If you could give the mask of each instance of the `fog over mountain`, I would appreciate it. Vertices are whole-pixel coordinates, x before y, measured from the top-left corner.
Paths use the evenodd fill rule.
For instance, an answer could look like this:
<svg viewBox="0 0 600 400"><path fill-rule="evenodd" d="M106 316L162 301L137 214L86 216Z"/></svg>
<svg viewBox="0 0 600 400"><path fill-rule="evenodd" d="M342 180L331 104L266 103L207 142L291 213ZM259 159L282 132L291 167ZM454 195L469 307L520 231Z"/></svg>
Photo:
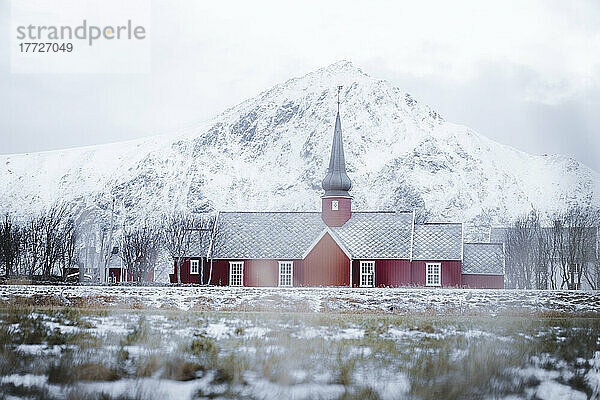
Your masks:
<svg viewBox="0 0 600 400"><path fill-rule="evenodd" d="M574 203L600 205L600 175L576 160L558 155L532 155L493 141L467 127L448 122L434 110L388 82L367 75L349 62L341 61L299 78L293 78L206 121L174 134L104 145L47 152L0 156L0 210L26 215L57 201L67 201L76 208L82 217L104 213L114 198L118 215L129 220L155 215L178 208L185 208L195 212L225 210L320 210L321 181L326 171L336 115L336 87L341 84L341 117L348 173L353 182L354 210L427 208L436 220L467 221L476 224L505 223L515 216L534 208L547 213ZM503 123L499 113L497 123Z"/></svg>

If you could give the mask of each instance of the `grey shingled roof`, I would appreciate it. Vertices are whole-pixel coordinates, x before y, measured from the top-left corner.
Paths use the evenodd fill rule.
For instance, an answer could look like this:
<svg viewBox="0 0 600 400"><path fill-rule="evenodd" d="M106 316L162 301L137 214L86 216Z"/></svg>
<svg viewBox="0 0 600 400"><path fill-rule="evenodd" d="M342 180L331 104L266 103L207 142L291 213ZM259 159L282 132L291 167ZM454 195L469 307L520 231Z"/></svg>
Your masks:
<svg viewBox="0 0 600 400"><path fill-rule="evenodd" d="M218 225L220 232L214 245L213 258L266 259L301 259L327 227L322 220L320 212L221 212L219 216ZM330 228L334 236L350 254L352 258L386 258L409 259L412 221L412 213L404 212L355 212L347 223L338 228Z"/></svg>
<svg viewBox="0 0 600 400"><path fill-rule="evenodd" d="M379 212L358 212L352 214L351 219L341 227L332 229L355 259L366 258L380 258L409 259L412 228L412 212L387 213Z"/></svg>
<svg viewBox="0 0 600 400"><path fill-rule="evenodd" d="M305 251L323 230L325 226L321 218L321 212L220 212L218 219L218 226L219 232L214 245L213 258L266 259L300 259Z"/></svg>
<svg viewBox="0 0 600 400"><path fill-rule="evenodd" d="M413 252L413 259L418 260L462 260L462 224L458 223L427 223L422 225L415 225Z"/></svg>
<svg viewBox="0 0 600 400"><path fill-rule="evenodd" d="M464 243L464 258L462 266L462 274L479 274L502 275L504 274L504 256L502 243Z"/></svg>

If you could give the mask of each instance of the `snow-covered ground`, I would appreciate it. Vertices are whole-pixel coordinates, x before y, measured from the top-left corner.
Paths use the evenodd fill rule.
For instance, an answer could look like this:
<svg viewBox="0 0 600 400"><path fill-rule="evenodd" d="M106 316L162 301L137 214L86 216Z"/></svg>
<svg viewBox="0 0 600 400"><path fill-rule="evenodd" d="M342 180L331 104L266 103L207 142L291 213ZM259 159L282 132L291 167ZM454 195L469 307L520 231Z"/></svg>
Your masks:
<svg viewBox="0 0 600 400"><path fill-rule="evenodd" d="M206 312L189 310L80 310L72 308L22 308L0 308L0 397L59 399L81 398L124 399L136 398L147 399L243 398L260 399L391 399L488 398L549 400L598 398L600 394L600 321L594 318L550 318L470 316L384 315L359 314Z"/></svg>
<svg viewBox="0 0 600 400"><path fill-rule="evenodd" d="M406 313L492 315L525 315L539 313L550 315L598 315L600 311L600 291L549 291L396 288L351 289L347 288L242 288L220 287L152 287L96 286L20 286L2 285L0 289L0 305L20 304L112 308L138 308L219 311L274 311L297 312L346 312L385 313L402 314Z"/></svg>

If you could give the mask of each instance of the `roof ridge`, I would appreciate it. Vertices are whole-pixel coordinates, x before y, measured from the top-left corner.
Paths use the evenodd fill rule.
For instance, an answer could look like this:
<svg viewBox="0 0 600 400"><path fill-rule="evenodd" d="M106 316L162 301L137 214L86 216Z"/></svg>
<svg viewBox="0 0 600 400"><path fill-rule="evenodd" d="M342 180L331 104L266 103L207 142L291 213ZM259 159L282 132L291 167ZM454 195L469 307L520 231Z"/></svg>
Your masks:
<svg viewBox="0 0 600 400"><path fill-rule="evenodd" d="M243 213L244 214L271 214L275 213L286 214L305 214L309 213L314 214L321 213L321 211L220 211L220 213L225 214L234 213L239 214Z"/></svg>
<svg viewBox="0 0 600 400"><path fill-rule="evenodd" d="M504 243L500 242L464 242L465 245L501 245Z"/></svg>
<svg viewBox="0 0 600 400"><path fill-rule="evenodd" d="M275 213L286 214L305 214L309 213L314 214L321 213L321 211L250 211L247 210L243 211L219 211L220 213L225 214L234 214L232 213L241 214L271 214ZM411 211L403 210L399 211L393 210L362 210L358 211L354 211L351 213L356 214L376 213L383 214L409 214L413 212Z"/></svg>
<svg viewBox="0 0 600 400"><path fill-rule="evenodd" d="M426 222L421 225L460 225L463 223L461 222ZM420 224L414 224L417 226Z"/></svg>
<svg viewBox="0 0 600 400"><path fill-rule="evenodd" d="M354 214L358 214L363 213L363 214L367 213L371 213L390 214L394 214L399 212L392 210L366 210L364 211L355 211L351 212Z"/></svg>

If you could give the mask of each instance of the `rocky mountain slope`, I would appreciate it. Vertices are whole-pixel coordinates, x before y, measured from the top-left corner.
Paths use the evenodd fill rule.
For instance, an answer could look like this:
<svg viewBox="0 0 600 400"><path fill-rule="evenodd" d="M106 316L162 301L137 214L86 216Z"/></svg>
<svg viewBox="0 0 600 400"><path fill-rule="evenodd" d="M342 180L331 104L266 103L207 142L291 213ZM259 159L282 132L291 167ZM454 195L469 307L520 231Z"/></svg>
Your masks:
<svg viewBox="0 0 600 400"><path fill-rule="evenodd" d="M490 140L466 127L447 122L437 113L386 81L370 77L348 62L339 62L299 78L291 79L222 113L211 120L191 127L175 135L150 137L134 141L48 152L0 156L0 210L27 214L58 200L72 202L84 216L105 212L112 199L116 200L118 214L134 219L178 208L187 208L193 211L218 210L316 210L320 209L321 181L326 171L336 113L336 87L343 84L341 113L348 174L353 180L354 209L401 209L424 207L432 212L433 219L501 223L534 207L542 211L551 212L573 203L600 205L600 175L575 160L557 155L545 156L531 155Z"/></svg>

